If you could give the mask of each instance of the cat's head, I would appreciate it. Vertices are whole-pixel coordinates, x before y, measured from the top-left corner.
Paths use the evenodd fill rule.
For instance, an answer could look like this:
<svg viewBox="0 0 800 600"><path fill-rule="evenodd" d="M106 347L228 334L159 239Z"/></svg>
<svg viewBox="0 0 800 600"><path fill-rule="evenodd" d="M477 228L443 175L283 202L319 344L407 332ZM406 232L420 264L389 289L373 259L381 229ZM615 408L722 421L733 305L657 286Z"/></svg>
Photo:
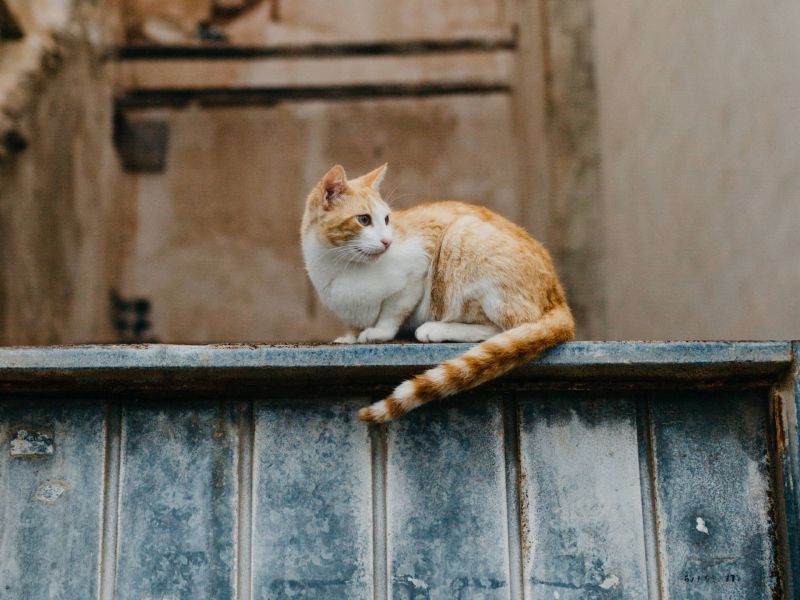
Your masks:
<svg viewBox="0 0 800 600"><path fill-rule="evenodd" d="M339 165L332 167L316 185L309 195L303 220L303 235L314 234L323 245L328 248L332 257L341 258L343 262L353 262L368 263L377 261L390 247L393 239L390 209L379 193L379 187L387 168L385 164L376 169L355 179L348 180L344 169Z"/></svg>

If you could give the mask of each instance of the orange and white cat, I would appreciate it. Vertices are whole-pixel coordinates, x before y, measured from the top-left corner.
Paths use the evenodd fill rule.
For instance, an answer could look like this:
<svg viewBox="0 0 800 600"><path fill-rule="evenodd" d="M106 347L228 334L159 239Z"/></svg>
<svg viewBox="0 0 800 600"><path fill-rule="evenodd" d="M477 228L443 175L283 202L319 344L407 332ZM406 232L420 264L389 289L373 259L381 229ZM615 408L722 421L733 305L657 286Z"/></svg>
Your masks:
<svg viewBox="0 0 800 600"><path fill-rule="evenodd" d="M399 385L389 397L359 411L361 420L381 422L396 418L423 404L481 385L536 357L547 348L574 338L574 321L547 251L524 230L486 208L453 201L428 203L410 209L392 212L378 191L387 165L350 181L339 164L330 169L309 194L302 223L302 247L307 271L323 304L355 330L337 339L336 343L366 343L391 341L402 328L412 330L420 342L482 342L467 352Z"/></svg>

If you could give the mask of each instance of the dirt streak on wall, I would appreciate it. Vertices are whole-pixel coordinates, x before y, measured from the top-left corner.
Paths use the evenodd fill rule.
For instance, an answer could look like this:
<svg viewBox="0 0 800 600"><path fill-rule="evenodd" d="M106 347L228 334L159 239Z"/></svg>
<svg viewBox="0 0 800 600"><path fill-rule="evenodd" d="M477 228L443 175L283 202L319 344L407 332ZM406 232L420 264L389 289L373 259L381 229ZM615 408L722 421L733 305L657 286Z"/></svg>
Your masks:
<svg viewBox="0 0 800 600"><path fill-rule="evenodd" d="M97 46L88 42L86 14L81 14L81 26L53 37L47 55L26 57L40 67L22 75L15 73L22 61L0 61L0 84L17 76L20 86L3 85L0 109L22 139L17 152L6 156L0 167L0 344L41 344L114 340L108 317L108 290L115 286L127 216L116 189L118 166L112 143L112 90ZM42 51L31 41L48 37L45 32L27 32L28 37L13 48L0 48L0 52L32 53Z"/></svg>

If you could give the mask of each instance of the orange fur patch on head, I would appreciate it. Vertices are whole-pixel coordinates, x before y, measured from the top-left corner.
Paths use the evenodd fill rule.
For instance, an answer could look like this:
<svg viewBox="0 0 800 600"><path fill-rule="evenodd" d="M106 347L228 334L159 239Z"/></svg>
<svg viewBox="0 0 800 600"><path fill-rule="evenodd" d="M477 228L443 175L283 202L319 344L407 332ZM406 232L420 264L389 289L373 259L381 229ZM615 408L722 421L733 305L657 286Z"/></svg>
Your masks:
<svg viewBox="0 0 800 600"><path fill-rule="evenodd" d="M357 220L358 215L372 213L375 205L379 203L389 208L375 188L386 169L385 165L368 174L353 180L347 180L343 168L337 165L328 172L314 188L308 198L301 231L306 232L311 226L316 226L321 239L331 246L340 246L350 243L365 228Z"/></svg>

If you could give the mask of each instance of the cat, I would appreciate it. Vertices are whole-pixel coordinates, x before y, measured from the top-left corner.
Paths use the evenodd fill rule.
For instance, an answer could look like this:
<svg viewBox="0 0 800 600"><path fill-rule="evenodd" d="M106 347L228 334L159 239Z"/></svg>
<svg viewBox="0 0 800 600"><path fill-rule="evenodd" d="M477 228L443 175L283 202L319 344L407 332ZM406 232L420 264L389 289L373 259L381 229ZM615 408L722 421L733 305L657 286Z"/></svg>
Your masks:
<svg viewBox="0 0 800 600"><path fill-rule="evenodd" d="M574 321L548 252L525 231L487 208L454 201L433 202L393 213L378 191L387 169L387 164L350 181L340 164L331 168L309 193L301 226L302 251L309 276L323 304L354 329L334 342L339 343L372 343L393 340L401 329L412 330L419 342L481 342L467 352L400 384L387 398L358 411L360 420L382 423L398 417L419 406L477 386L531 360L548 348L574 338Z"/></svg>

